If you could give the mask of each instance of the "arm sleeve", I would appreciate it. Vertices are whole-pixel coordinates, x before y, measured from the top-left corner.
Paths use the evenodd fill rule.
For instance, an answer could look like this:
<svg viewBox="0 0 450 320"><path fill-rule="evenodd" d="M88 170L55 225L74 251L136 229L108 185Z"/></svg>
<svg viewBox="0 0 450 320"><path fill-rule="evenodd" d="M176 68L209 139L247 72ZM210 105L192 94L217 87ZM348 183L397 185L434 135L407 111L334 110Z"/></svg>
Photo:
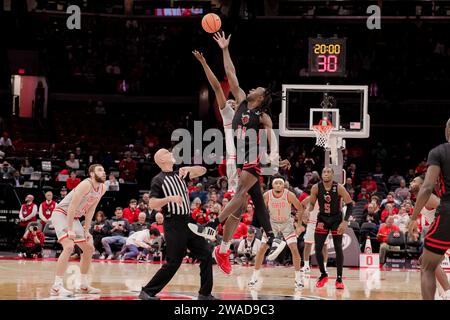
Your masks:
<svg viewBox="0 0 450 320"><path fill-rule="evenodd" d="M442 168L442 164L441 157L440 153L439 153L437 148L433 148L429 153L427 161L428 165L434 165L438 166Z"/></svg>
<svg viewBox="0 0 450 320"><path fill-rule="evenodd" d="M164 194L162 190L162 181L157 177L156 177L152 179L152 180L150 192L150 198L163 198L164 196Z"/></svg>

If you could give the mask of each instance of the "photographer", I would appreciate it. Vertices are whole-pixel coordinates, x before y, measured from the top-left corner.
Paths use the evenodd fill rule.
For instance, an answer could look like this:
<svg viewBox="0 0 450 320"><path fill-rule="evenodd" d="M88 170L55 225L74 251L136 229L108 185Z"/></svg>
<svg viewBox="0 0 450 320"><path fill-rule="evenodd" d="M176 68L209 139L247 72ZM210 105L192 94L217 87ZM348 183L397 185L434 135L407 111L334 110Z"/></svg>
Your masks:
<svg viewBox="0 0 450 320"><path fill-rule="evenodd" d="M160 234L159 230L155 229L149 230L150 229L146 229L136 232L128 238L126 243L121 252L121 261L134 259L140 256L146 256L150 253L155 253L153 252L159 251L159 248L161 241L155 241L156 238L160 238L161 234ZM142 250L142 253L139 252Z"/></svg>
<svg viewBox="0 0 450 320"><path fill-rule="evenodd" d="M247 238L243 239L240 243L237 252L236 262L240 264L247 264L254 265L255 261L256 254L257 254L261 246L261 240L257 239L255 235L256 231L254 227L250 227L248 230Z"/></svg>
<svg viewBox="0 0 450 320"><path fill-rule="evenodd" d="M37 224L33 223L28 226L25 233L21 239L17 249L19 253L19 257L34 258L38 257L42 257L42 248L44 244L45 238L43 232L39 230Z"/></svg>

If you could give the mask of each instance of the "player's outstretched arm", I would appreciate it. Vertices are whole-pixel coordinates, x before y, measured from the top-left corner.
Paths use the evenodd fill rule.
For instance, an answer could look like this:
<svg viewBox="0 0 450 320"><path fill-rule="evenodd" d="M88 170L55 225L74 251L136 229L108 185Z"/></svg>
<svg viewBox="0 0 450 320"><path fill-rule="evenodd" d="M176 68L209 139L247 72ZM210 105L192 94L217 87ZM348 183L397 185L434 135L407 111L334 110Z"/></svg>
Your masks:
<svg viewBox="0 0 450 320"><path fill-rule="evenodd" d="M237 78L236 71L230 56L229 50L229 46L231 34L226 39L224 31L221 33L217 32L214 36L214 40L216 41L223 52L224 66L227 77L230 85L230 89L234 96L238 105L244 100L246 99L246 95L244 91L240 88L238 79Z"/></svg>
<svg viewBox="0 0 450 320"><path fill-rule="evenodd" d="M195 57L201 64L203 68L209 82L209 83L214 91L218 102L219 108L222 109L225 107L226 99L222 88L217 78L210 68L204 57L202 53L196 50L192 52Z"/></svg>

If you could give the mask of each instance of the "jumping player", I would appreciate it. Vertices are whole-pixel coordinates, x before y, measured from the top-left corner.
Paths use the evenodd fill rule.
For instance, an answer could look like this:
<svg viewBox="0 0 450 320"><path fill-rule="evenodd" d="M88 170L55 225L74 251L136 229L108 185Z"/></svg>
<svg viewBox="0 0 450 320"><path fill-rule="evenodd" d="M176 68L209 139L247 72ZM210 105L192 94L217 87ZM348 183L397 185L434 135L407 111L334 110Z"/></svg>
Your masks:
<svg viewBox="0 0 450 320"><path fill-rule="evenodd" d="M226 151L227 155L226 160L226 168L229 191L236 192L238 180L238 174L236 168L236 149L234 144L234 140L232 126L233 116L234 118L236 104L234 100L230 100L226 101L225 95L219 81L208 65L202 53L195 50L193 54L202 66L206 75L210 85L213 89L218 103L220 113L222 118L225 135Z"/></svg>
<svg viewBox="0 0 450 320"><path fill-rule="evenodd" d="M250 143L248 137L251 132L259 138L259 128L264 128L268 133L268 140L270 147L270 163L277 167L290 166L287 161L279 161L278 147L276 139L272 129L272 121L267 112L272 100L271 92L261 87L251 90L247 96L240 87L228 48L231 35L227 39L224 33L218 33L213 37L223 51L224 66L231 90L238 106L232 122L233 131L237 134L237 155L238 161L245 155L244 164L237 165L241 170L235 195L215 221L206 225L215 229L219 223L225 223L222 243L214 249L215 260L222 271L227 274L231 273L232 268L229 260L231 239L240 221L243 210L247 204L246 193L250 195L255 206L254 216L260 224L268 237L267 245L271 246L274 236L270 223L269 214L265 205L261 190L260 181L261 168L260 168L258 144L254 141ZM198 234L202 234L198 225L198 230Z"/></svg>
<svg viewBox="0 0 450 320"><path fill-rule="evenodd" d="M298 221L302 221L303 207L297 198L294 193L285 188L285 182L283 178L277 176L272 182L273 189L268 191L264 195L264 199L265 203L269 209L270 218L270 222L273 230L276 235L281 234L289 247L291 252L295 271L295 289L301 290L304 286L300 271L301 263L301 259L297 245L297 236L294 224L294 219L291 213L292 204L296 208ZM264 236L261 247L256 256L255 269L251 280L248 285L251 287L258 285L260 270L265 254L269 247L266 243L268 238ZM303 229L298 231L302 233Z"/></svg>
<svg viewBox="0 0 450 320"><path fill-rule="evenodd" d="M322 252L324 244L331 230L336 255L337 277L335 285L337 289L344 289L344 285L342 279L344 256L342 246L342 241L343 235L348 224L348 220L351 215L353 208L353 202L349 194L344 187L333 180L334 172L332 168L326 167L322 171L322 182L314 185L311 189L310 201L307 215L314 207L317 200L319 203L319 212L317 216L317 222L315 232L315 249L317 261L320 269L321 274L316 284L317 289L322 287L328 282L328 275L324 267L324 258ZM344 219L341 209L341 199L342 197L347 207L346 213Z"/></svg>
<svg viewBox="0 0 450 320"><path fill-rule="evenodd" d="M98 164L94 164L89 167L88 173L90 177L84 180L75 188L57 205L52 214L51 221L55 229L57 237L63 248L63 250L58 259L57 263L55 281L51 289L51 295L69 297L74 293L64 288L63 283L63 279L68 265L69 259L73 252L75 243L82 251L80 263L81 274L80 285L76 290L78 293L91 294L99 294L100 290L89 286L87 277L92 258L92 255L95 250L92 236L89 231L95 210L100 200L106 191L105 185L106 175L103 167ZM84 227L80 224L79 218L85 216Z"/></svg>
<svg viewBox="0 0 450 320"><path fill-rule="evenodd" d="M431 150L428 156L428 167L423 184L419 191L411 220L408 227L408 231L410 235L417 236L417 217L427 203L439 178L443 184L441 200L436 212L436 217L427 234L424 240L424 247L423 252L420 258L421 272L421 286L422 296L424 300L432 300L435 298L436 284L436 271L444 258L444 255L450 247L450 143L444 143ZM447 142L450 142L450 119L446 122L445 136Z"/></svg>
<svg viewBox="0 0 450 320"><path fill-rule="evenodd" d="M440 198L435 195L436 194L431 194L430 197L421 212L422 217L422 221L426 220L431 226L434 221L436 210L439 206L440 202ZM439 266L436 269L435 275L437 280L442 287L443 291L441 298L445 300L450 300L450 285L446 274L439 264ZM424 179L422 176L418 176L411 181L410 186L410 193L417 195L423 185ZM425 234L428 232L429 228L423 233ZM422 227L424 224L422 222ZM421 228L424 229L424 227Z"/></svg>

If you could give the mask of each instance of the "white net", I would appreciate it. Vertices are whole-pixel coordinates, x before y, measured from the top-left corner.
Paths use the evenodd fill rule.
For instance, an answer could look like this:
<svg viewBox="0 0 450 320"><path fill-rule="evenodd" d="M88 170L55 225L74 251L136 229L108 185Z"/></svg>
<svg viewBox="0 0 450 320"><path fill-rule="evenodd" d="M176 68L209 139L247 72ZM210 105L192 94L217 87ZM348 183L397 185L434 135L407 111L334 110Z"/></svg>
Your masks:
<svg viewBox="0 0 450 320"><path fill-rule="evenodd" d="M316 135L316 145L319 146L323 147L327 147L331 132L334 127L329 125L314 125L312 128Z"/></svg>

